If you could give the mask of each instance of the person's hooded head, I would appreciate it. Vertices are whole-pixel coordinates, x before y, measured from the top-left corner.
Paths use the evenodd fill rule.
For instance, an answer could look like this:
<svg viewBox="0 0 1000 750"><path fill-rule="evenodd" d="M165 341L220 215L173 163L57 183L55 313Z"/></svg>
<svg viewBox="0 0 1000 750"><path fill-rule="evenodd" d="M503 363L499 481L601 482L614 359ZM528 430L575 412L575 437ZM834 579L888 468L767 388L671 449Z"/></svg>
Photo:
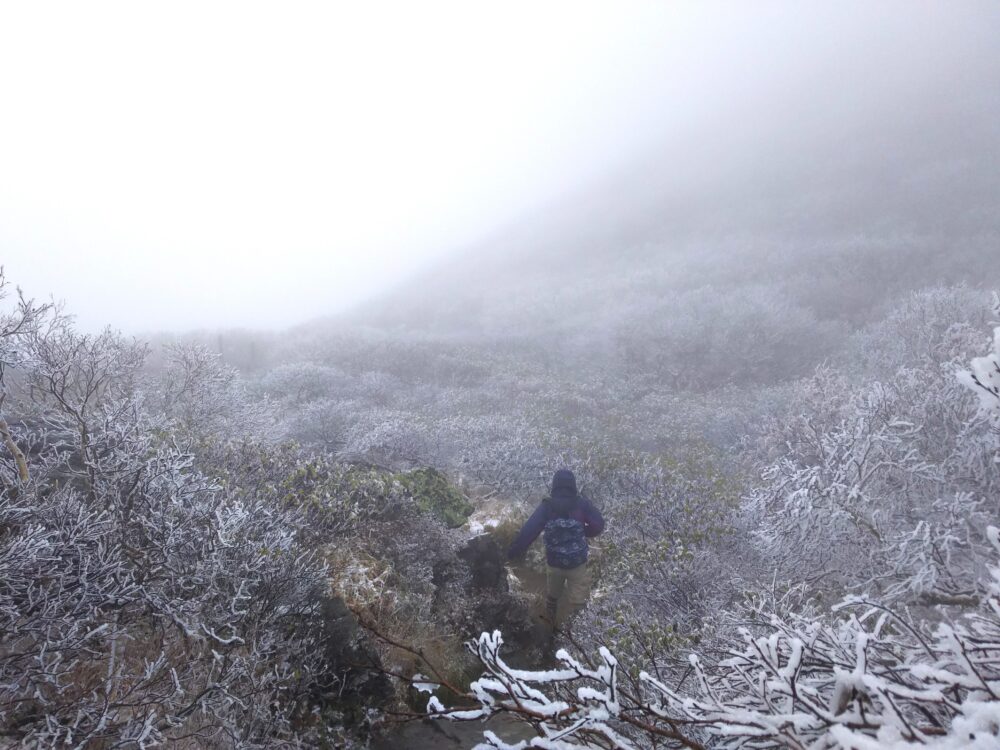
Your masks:
<svg viewBox="0 0 1000 750"><path fill-rule="evenodd" d="M551 493L551 500L553 509L557 515L568 515L578 500L578 493L574 474L569 469L560 469L553 474Z"/></svg>

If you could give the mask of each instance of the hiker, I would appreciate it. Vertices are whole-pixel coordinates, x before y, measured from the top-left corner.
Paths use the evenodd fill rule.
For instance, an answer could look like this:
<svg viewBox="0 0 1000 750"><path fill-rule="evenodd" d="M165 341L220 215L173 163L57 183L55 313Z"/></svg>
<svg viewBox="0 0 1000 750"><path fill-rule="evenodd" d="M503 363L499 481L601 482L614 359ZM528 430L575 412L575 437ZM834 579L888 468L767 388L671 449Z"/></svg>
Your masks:
<svg viewBox="0 0 1000 750"><path fill-rule="evenodd" d="M548 624L554 631L569 617L581 609L589 598L591 583L587 560L588 552L587 538L597 537L604 529L605 523L601 514L588 498L578 493L574 474L566 469L559 469L553 477L550 497L544 499L526 522L509 548L508 560L522 556L540 533L544 533L547 563L546 613ZM559 603L565 593L564 613L560 613Z"/></svg>

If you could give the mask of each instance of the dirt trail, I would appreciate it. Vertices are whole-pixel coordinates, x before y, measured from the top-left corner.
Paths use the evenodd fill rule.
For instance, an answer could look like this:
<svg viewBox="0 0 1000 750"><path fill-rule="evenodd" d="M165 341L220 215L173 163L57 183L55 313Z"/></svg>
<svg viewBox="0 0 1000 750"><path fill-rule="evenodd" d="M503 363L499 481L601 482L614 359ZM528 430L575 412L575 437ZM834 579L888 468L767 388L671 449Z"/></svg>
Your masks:
<svg viewBox="0 0 1000 750"><path fill-rule="evenodd" d="M516 742L534 737L535 733L530 726L509 716L499 714L488 721L451 721L443 719L414 721L399 725L371 744L373 750L464 750L484 741L483 732L491 729L507 742ZM522 591L537 600L532 612L533 625L541 642L545 634L540 618L545 587L545 572L525 562L508 565L511 589ZM492 498L477 509L470 518L468 526L470 538L485 533L515 514L516 503L500 498ZM532 668L537 661L538 652L510 647L505 650L504 659L513 666Z"/></svg>
<svg viewBox="0 0 1000 750"><path fill-rule="evenodd" d="M532 738L536 735L529 725L507 716L495 716L487 722L477 721L456 722L442 719L415 721L402 725L389 734L372 743L371 750L466 750L484 741L483 731L492 730L509 743Z"/></svg>

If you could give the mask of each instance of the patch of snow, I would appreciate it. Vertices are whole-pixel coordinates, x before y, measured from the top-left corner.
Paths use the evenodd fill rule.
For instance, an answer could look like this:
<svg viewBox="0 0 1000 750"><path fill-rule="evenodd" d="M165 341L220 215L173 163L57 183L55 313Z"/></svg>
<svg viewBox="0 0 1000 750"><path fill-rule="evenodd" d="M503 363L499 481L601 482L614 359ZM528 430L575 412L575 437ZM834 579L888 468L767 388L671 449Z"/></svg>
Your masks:
<svg viewBox="0 0 1000 750"><path fill-rule="evenodd" d="M432 694L436 690L440 687L439 683L429 681L428 677L419 673L418 673L412 677L412 686L418 691Z"/></svg>

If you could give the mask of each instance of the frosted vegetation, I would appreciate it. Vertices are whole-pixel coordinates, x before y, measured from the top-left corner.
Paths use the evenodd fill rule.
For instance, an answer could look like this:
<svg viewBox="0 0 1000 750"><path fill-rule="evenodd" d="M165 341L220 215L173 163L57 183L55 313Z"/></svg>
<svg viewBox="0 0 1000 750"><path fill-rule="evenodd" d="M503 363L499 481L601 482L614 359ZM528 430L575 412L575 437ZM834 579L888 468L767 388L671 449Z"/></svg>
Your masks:
<svg viewBox="0 0 1000 750"><path fill-rule="evenodd" d="M995 748L1000 740L1000 408L1000 310L984 291L959 283L932 263L874 294L878 279L846 283L861 259L882 259L879 248L826 253L812 278L806 260L769 247L736 273L699 284L699 264L617 276L602 284L597 260L551 295L526 285L505 318L496 292L458 322L445 300L435 314L401 305L368 327L342 322L304 326L278 337L236 331L140 342L112 332L82 336L60 309L21 298L5 283L0 336L0 744L46 747L193 747L360 746L388 718L430 712L439 721L477 721L501 712L534 727L535 740L513 740L488 724L477 729L481 748L607 748ZM525 633L531 599L477 562L487 549L499 550L559 464L570 466L609 522L595 554L596 596L554 654L536 653ZM497 501L503 518L470 543L466 516ZM780 283L768 281L767 270L785 264Z"/></svg>

